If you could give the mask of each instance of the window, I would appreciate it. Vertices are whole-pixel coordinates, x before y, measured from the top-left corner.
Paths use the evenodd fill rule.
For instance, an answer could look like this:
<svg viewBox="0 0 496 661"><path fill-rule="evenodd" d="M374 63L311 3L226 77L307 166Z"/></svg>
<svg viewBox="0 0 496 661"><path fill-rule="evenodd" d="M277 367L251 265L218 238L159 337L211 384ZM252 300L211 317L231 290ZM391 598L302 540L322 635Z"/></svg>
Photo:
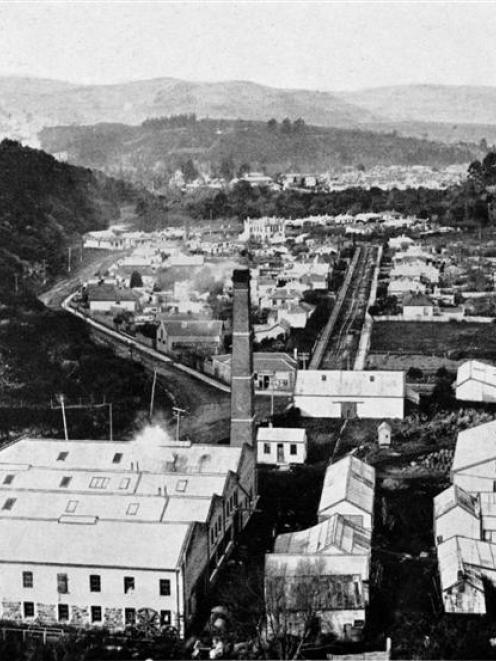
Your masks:
<svg viewBox="0 0 496 661"><path fill-rule="evenodd" d="M100 606L91 606L91 621L94 622L101 622L102 620L102 610Z"/></svg>
<svg viewBox="0 0 496 661"><path fill-rule="evenodd" d="M68 455L68 452L64 451L62 452L60 452L57 457L57 461L65 461Z"/></svg>
<svg viewBox="0 0 496 661"><path fill-rule="evenodd" d="M187 485L188 481L186 480L178 480L177 484L176 485L176 491L181 492L185 492Z"/></svg>
<svg viewBox="0 0 496 661"><path fill-rule="evenodd" d="M8 485L12 483L14 479L14 474L7 474L4 479L3 482L3 484Z"/></svg>
<svg viewBox="0 0 496 661"><path fill-rule="evenodd" d="M496 480L494 481L493 482L493 492L496 492ZM5 505L4 508L5 510Z"/></svg>
<svg viewBox="0 0 496 661"><path fill-rule="evenodd" d="M23 603L23 607L24 617L27 618L31 618L35 616L34 602L25 602Z"/></svg>
<svg viewBox="0 0 496 661"><path fill-rule="evenodd" d="M327 380L327 376L325 375L321 375L321 381L325 382Z"/></svg>
<svg viewBox="0 0 496 661"><path fill-rule="evenodd" d="M370 376L369 378L370 382L374 382L375 380L375 376Z"/></svg>
<svg viewBox="0 0 496 661"><path fill-rule="evenodd" d="M121 490L125 490L129 488L130 482L130 478L124 478L120 481L119 485L119 489Z"/></svg>
<svg viewBox="0 0 496 661"><path fill-rule="evenodd" d="M160 596L169 596L170 594L170 580L168 579L160 579L159 582L159 592Z"/></svg>
<svg viewBox="0 0 496 661"><path fill-rule="evenodd" d="M135 578L130 576L125 576L124 579L124 593L126 594L130 591L135 589Z"/></svg>
<svg viewBox="0 0 496 661"><path fill-rule="evenodd" d="M16 498L9 498L5 500L5 501L2 508L4 510L11 510L13 507L16 501Z"/></svg>
<svg viewBox="0 0 496 661"><path fill-rule="evenodd" d="M125 611L125 625L127 626L131 626L135 625L136 621L136 610L133 608L126 608Z"/></svg>
<svg viewBox="0 0 496 661"><path fill-rule="evenodd" d="M167 610L161 610L160 613L160 622L161 626L168 625L170 625L171 621L171 611Z"/></svg>
<svg viewBox="0 0 496 661"><path fill-rule="evenodd" d="M72 477L70 476L65 476L61 479L59 487L68 487L71 481Z"/></svg>
<svg viewBox="0 0 496 661"><path fill-rule="evenodd" d="M90 589L91 592L100 592L101 590L101 579L99 575L90 575L89 579Z"/></svg>
<svg viewBox="0 0 496 661"><path fill-rule="evenodd" d="M128 515L136 515L138 511L139 507L139 504L137 503L130 503L127 508L126 513Z"/></svg>
<svg viewBox="0 0 496 661"><path fill-rule="evenodd" d="M102 489L106 488L110 480L109 478L105 477L93 477L90 482L90 488L93 488Z"/></svg>
<svg viewBox="0 0 496 661"><path fill-rule="evenodd" d="M270 454L270 444L268 443L264 443L263 448L264 450L264 454Z"/></svg>
<svg viewBox="0 0 496 661"><path fill-rule="evenodd" d="M67 604L63 604L59 603L58 606L58 620L59 622L64 621L68 621L69 619L69 607Z"/></svg>
<svg viewBox="0 0 496 661"><path fill-rule="evenodd" d="M68 575L64 573L58 573L57 576L57 590L59 594L66 594L69 592L68 587Z"/></svg>
<svg viewBox="0 0 496 661"><path fill-rule="evenodd" d="M68 513L74 513L76 510L78 505L78 501L73 500L69 500L66 507L65 512Z"/></svg>
<svg viewBox="0 0 496 661"><path fill-rule="evenodd" d="M121 461L123 454L121 453L115 453L113 458L112 463L117 464L119 464Z"/></svg>
<svg viewBox="0 0 496 661"><path fill-rule="evenodd" d="M437 538L437 543L440 544L443 542L443 535L438 535Z"/></svg>
<svg viewBox="0 0 496 661"><path fill-rule="evenodd" d="M23 588L33 588L33 573L30 571L24 571L22 574L22 580Z"/></svg>
<svg viewBox="0 0 496 661"><path fill-rule="evenodd" d="M295 444L290 444L290 454L292 455L296 455L297 453L297 445Z"/></svg>

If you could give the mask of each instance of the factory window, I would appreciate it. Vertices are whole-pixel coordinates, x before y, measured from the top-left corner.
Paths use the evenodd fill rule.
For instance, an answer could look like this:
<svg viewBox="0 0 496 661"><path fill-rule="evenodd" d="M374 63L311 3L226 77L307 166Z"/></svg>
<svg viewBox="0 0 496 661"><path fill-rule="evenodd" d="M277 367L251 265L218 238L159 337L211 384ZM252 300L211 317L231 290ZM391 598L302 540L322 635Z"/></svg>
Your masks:
<svg viewBox="0 0 496 661"><path fill-rule="evenodd" d="M102 620L102 610L100 606L91 606L91 621L94 622L101 622Z"/></svg>
<svg viewBox="0 0 496 661"><path fill-rule="evenodd" d="M61 479L59 487L68 487L71 481L72 477L70 476L65 476Z"/></svg>
<svg viewBox="0 0 496 661"><path fill-rule="evenodd" d="M78 505L78 501L73 500L69 500L66 507L65 512L68 513L74 513L76 510Z"/></svg>
<svg viewBox="0 0 496 661"><path fill-rule="evenodd" d="M4 479L3 482L3 484L8 485L12 483L14 479L14 474L7 474Z"/></svg>
<svg viewBox="0 0 496 661"><path fill-rule="evenodd" d="M90 482L90 488L102 489L106 488L110 480L108 477L93 477Z"/></svg>
<svg viewBox="0 0 496 661"><path fill-rule="evenodd" d="M57 457L57 461L65 461L68 455L68 452L64 451L62 452L60 452Z"/></svg>
<svg viewBox="0 0 496 661"><path fill-rule="evenodd" d="M136 610L133 608L126 608L125 611L125 625L128 626L134 626L136 623Z"/></svg>
<svg viewBox="0 0 496 661"><path fill-rule="evenodd" d="M123 455L121 454L123 453L115 453L113 459L112 463L116 464L120 463L121 460Z"/></svg>
<svg viewBox="0 0 496 661"><path fill-rule="evenodd" d="M100 575L90 575L89 579L90 591L93 592L100 592L101 590L101 580Z"/></svg>
<svg viewBox="0 0 496 661"><path fill-rule="evenodd" d="M186 480L179 480L176 485L176 491L181 492L185 492L187 485L188 481Z"/></svg>
<svg viewBox="0 0 496 661"><path fill-rule="evenodd" d="M35 613L34 602L25 602L23 603L23 607L24 617L26 618L30 618L34 617Z"/></svg>
<svg viewBox="0 0 496 661"><path fill-rule="evenodd" d="M68 621L69 619L69 606L66 604L59 603L58 606L58 620L59 622L64 621Z"/></svg>
<svg viewBox="0 0 496 661"><path fill-rule="evenodd" d="M24 571L22 574L22 583L24 588L33 588L33 572L29 571Z"/></svg>
<svg viewBox="0 0 496 661"><path fill-rule="evenodd" d="M138 511L139 507L139 504L137 503L130 503L127 508L126 513L128 515L136 515Z"/></svg>
<svg viewBox="0 0 496 661"><path fill-rule="evenodd" d="M7 498L4 503L2 509L5 510L11 510L13 507L16 501L16 498Z"/></svg>
<svg viewBox="0 0 496 661"><path fill-rule="evenodd" d="M159 592L160 596L169 596L171 592L170 591L170 580L168 579L160 579L159 582Z"/></svg>
<svg viewBox="0 0 496 661"><path fill-rule="evenodd" d="M160 622L161 626L168 625L170 625L171 621L171 611L167 610L161 610L160 613Z"/></svg>
<svg viewBox="0 0 496 661"><path fill-rule="evenodd" d="M130 478L123 478L120 483L119 485L119 489L121 490L125 490L129 488L130 482Z"/></svg>
<svg viewBox="0 0 496 661"><path fill-rule="evenodd" d="M321 379L322 381L326 381L327 380L327 376L325 375L321 375Z"/></svg>
<svg viewBox="0 0 496 661"><path fill-rule="evenodd" d="M131 576L125 576L124 579L124 593L126 594L130 591L135 589L135 578Z"/></svg>
<svg viewBox="0 0 496 661"><path fill-rule="evenodd" d="M68 589L68 575L65 573L58 573L57 576L57 590L59 594L68 594L69 590Z"/></svg>
<svg viewBox="0 0 496 661"><path fill-rule="evenodd" d="M264 454L270 454L270 444L268 443L264 443Z"/></svg>
<svg viewBox="0 0 496 661"><path fill-rule="evenodd" d="M290 444L290 454L292 455L296 455L297 453L297 445L295 444Z"/></svg>
<svg viewBox="0 0 496 661"><path fill-rule="evenodd" d="M370 376L369 378L370 382L374 382L375 380L375 376Z"/></svg>

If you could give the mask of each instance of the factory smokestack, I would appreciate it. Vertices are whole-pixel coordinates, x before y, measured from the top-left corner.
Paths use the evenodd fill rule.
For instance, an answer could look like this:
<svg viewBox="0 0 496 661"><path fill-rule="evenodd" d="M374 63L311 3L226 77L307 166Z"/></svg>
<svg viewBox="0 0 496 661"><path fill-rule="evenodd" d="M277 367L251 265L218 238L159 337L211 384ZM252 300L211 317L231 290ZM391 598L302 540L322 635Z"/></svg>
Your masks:
<svg viewBox="0 0 496 661"><path fill-rule="evenodd" d="M250 317L250 273L248 269L234 269L233 274L233 321L231 367L231 418L230 441L231 446L241 446L245 443L252 445L254 433L254 389L253 370L252 337Z"/></svg>

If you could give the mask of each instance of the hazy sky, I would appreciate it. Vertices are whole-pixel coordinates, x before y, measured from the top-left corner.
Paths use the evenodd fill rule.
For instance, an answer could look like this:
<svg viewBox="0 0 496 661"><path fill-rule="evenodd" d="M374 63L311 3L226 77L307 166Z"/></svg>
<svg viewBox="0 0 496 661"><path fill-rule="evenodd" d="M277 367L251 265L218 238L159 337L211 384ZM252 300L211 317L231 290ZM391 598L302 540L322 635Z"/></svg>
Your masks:
<svg viewBox="0 0 496 661"><path fill-rule="evenodd" d="M196 80L251 80L273 86L336 90L406 83L430 83L496 85L496 2L357 2L270 2L265 0L213 2L167 2L140 0L125 2L114 0L14 2L0 0L0 75L24 75L54 78L83 83L108 83L165 76Z"/></svg>

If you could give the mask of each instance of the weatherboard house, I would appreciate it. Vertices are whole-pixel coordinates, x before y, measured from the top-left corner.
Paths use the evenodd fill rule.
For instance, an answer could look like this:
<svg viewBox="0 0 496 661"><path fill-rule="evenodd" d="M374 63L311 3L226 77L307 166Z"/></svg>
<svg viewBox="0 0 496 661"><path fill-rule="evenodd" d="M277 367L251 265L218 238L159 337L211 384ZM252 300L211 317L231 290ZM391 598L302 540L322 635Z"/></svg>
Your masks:
<svg viewBox="0 0 496 661"><path fill-rule="evenodd" d="M299 408L303 417L332 418L403 418L406 389L405 373L401 371L318 370L300 370L297 374L294 396L294 407Z"/></svg>

